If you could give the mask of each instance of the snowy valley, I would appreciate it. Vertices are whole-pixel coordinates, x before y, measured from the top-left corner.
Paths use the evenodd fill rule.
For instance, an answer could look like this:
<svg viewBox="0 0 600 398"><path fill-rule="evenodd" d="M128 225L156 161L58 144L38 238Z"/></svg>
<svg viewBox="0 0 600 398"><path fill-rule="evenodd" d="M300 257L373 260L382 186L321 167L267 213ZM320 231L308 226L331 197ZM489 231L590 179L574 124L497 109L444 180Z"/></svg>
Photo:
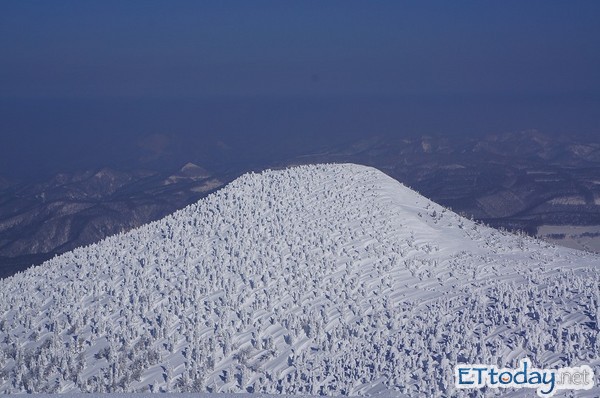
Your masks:
<svg viewBox="0 0 600 398"><path fill-rule="evenodd" d="M588 364L600 375L600 256L555 246L520 235L495 230L462 217L434 203L374 168L350 164L329 164L247 174L205 198L161 220L58 256L39 266L0 281L0 393L33 392L241 392L279 394L346 395L473 396L481 392L455 389L453 368L458 363L483 363L511 367L527 356L541 369ZM533 397L533 391L487 390L485 395L520 394ZM599 396L598 382L593 390L576 392L577 396Z"/></svg>

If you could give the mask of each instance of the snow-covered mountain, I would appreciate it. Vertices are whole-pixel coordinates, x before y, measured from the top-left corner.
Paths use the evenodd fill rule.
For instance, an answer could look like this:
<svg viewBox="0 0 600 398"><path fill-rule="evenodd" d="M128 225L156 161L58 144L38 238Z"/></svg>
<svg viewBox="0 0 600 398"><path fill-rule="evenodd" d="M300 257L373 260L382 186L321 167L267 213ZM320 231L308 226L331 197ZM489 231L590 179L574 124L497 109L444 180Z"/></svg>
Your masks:
<svg viewBox="0 0 600 398"><path fill-rule="evenodd" d="M106 237L123 231L127 231L163 217L196 201L222 186L224 182L201 167L190 162L174 173L165 173L143 170L120 171L109 168L56 175L48 181L34 184L17 184L4 188L0 176L0 278L12 275L17 272L80 246L97 242Z"/></svg>
<svg viewBox="0 0 600 398"><path fill-rule="evenodd" d="M589 365L600 374L600 257L501 232L469 221L432 202L375 169L350 164L309 166L245 175L214 194L159 221L60 256L0 282L0 392L163 391L257 392L296 394L366 394L384 391L420 396L468 396L473 390L455 391L453 366L462 362L515 366L520 358L529 357L538 368ZM599 396L597 388L580 395Z"/></svg>

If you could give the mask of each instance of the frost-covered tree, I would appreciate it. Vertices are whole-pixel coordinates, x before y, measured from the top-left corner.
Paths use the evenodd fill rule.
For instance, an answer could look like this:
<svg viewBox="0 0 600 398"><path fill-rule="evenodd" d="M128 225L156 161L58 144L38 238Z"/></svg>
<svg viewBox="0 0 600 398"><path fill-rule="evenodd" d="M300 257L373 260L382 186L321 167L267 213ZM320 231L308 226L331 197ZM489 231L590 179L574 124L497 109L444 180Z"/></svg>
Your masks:
<svg viewBox="0 0 600 398"><path fill-rule="evenodd" d="M527 355L540 368L590 363L599 356L600 281L597 255L582 254L477 224L431 202L375 170L355 165L321 165L244 175L224 189L164 219L135 230L65 254L0 283L0 392L122 392L167 391L356 395L388 389L415 396L468 396L468 392L453 391L452 368L458 362L490 363L508 367Z"/></svg>

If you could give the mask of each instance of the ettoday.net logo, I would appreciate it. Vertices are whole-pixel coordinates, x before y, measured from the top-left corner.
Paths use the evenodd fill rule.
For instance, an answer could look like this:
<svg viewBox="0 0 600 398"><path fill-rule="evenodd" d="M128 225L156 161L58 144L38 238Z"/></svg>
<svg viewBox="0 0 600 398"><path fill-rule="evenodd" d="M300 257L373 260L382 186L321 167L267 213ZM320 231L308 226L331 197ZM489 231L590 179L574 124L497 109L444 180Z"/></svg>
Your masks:
<svg viewBox="0 0 600 398"><path fill-rule="evenodd" d="M514 369L508 368L498 368L493 365L471 364L459 364L455 366L455 386L460 389L489 387L494 388L529 388L536 389L538 397L552 397L557 391L570 389L577 390L584 390L591 389L594 384L594 374L592 369L586 365L575 367L568 367L556 369L539 369L532 367L531 362L527 357L520 361L520 366Z"/></svg>

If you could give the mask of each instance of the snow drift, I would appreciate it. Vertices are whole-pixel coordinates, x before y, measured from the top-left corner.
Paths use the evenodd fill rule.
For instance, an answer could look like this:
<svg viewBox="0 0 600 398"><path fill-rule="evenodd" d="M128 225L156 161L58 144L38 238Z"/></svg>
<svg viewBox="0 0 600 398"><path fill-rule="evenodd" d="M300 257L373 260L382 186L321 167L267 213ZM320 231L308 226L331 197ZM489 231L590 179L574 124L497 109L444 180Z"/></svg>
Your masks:
<svg viewBox="0 0 600 398"><path fill-rule="evenodd" d="M188 391L350 395L390 392L424 396L465 395L475 392L454 390L453 365L464 362L510 366L527 356L540 368L589 365L600 374L599 256L562 248L478 225L432 202L375 169L346 164L309 166L244 175L220 191L168 217L135 230L65 254L0 282L0 392L101 392ZM598 389L581 394L599 395Z"/></svg>

